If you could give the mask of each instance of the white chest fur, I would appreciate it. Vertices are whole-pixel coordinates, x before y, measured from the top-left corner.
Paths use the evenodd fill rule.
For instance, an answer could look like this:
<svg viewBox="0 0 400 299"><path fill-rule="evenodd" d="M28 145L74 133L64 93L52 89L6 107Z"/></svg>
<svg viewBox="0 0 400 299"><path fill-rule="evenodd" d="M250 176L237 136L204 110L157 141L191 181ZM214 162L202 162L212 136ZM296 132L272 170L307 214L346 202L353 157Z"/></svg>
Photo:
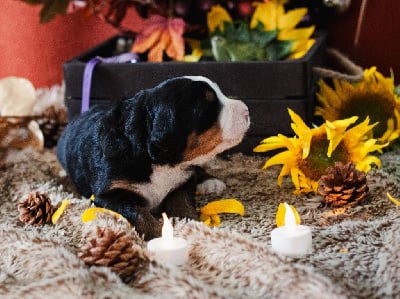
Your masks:
<svg viewBox="0 0 400 299"><path fill-rule="evenodd" d="M192 173L189 169L188 171L184 165L178 165L173 167L169 166L153 166L153 172L150 178L150 182L142 184L135 185L135 191L141 195L148 200L149 206L151 208L158 206L161 202L167 195L170 192L178 187L190 177Z"/></svg>

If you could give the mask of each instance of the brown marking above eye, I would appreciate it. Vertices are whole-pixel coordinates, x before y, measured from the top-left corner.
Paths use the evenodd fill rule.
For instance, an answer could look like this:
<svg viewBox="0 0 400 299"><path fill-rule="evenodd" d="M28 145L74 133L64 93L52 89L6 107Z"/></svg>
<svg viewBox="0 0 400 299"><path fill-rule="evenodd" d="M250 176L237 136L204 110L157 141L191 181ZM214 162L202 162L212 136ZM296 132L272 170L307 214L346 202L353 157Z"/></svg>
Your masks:
<svg viewBox="0 0 400 299"><path fill-rule="evenodd" d="M115 180L113 181L112 181L110 186L109 189L110 190L116 189L127 190L135 192L139 191L137 189L137 188L134 183L128 180Z"/></svg>
<svg viewBox="0 0 400 299"><path fill-rule="evenodd" d="M216 125L208 130L198 135L194 132L188 136L186 149L183 156L184 161L190 161L200 156L208 154L220 144L221 144L223 140L222 135L222 130Z"/></svg>
<svg viewBox="0 0 400 299"><path fill-rule="evenodd" d="M214 91L210 90L206 90L205 93L205 99L210 102L214 102L216 99L216 95Z"/></svg>

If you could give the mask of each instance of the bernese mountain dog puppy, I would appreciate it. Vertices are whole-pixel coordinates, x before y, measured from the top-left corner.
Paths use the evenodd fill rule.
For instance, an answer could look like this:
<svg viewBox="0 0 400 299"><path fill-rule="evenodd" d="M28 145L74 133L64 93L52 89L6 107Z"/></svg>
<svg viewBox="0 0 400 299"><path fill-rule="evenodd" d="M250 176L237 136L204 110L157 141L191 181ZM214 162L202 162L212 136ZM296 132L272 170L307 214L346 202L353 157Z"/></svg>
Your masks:
<svg viewBox="0 0 400 299"><path fill-rule="evenodd" d="M210 160L220 153L240 143L250 124L248 108L243 102L226 97L215 83L203 76L189 76L169 79L151 89L140 91L132 98L116 102L113 106L107 108L94 106L88 111L71 121L64 130L57 144L57 157L79 192L86 197L95 196L95 205L115 211L125 217L146 240L159 236L161 232L160 214L165 211L169 217L180 217L197 218L194 202L196 188L200 182L203 191L224 186L222 182L207 176L199 166Z"/></svg>

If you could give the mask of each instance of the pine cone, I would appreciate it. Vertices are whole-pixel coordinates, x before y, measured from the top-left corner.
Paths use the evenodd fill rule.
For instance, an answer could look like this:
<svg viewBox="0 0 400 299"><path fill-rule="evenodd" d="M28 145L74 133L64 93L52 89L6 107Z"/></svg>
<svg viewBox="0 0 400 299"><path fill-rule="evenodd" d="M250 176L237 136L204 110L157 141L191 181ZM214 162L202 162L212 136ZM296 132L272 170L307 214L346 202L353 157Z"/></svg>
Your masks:
<svg viewBox="0 0 400 299"><path fill-rule="evenodd" d="M53 106L49 106L37 120L40 128L44 136L44 143L45 147L50 148L56 146L58 140L61 134L67 123L67 118L66 111L63 109L56 110Z"/></svg>
<svg viewBox="0 0 400 299"><path fill-rule="evenodd" d="M95 234L92 231L87 233L84 237L84 242L80 247L80 251L77 255L88 265L103 266L110 267L112 271L116 273L127 283L146 272L149 264L149 260L148 256L141 247L136 244L131 236L125 231L115 231L108 227L101 227L97 226Z"/></svg>
<svg viewBox="0 0 400 299"><path fill-rule="evenodd" d="M37 192L30 192L26 199L18 203L19 218L23 223L31 225L40 225L50 223L51 219L54 209L51 203L50 199L46 193L42 193L35 191Z"/></svg>
<svg viewBox="0 0 400 299"><path fill-rule="evenodd" d="M327 168L326 173L322 175L319 181L318 193L323 196L326 203L335 207L342 206L346 204L355 205L366 197L369 189L367 185L366 175L365 172L360 171L355 168L355 164L351 162L344 164L341 162L335 162L335 165Z"/></svg>

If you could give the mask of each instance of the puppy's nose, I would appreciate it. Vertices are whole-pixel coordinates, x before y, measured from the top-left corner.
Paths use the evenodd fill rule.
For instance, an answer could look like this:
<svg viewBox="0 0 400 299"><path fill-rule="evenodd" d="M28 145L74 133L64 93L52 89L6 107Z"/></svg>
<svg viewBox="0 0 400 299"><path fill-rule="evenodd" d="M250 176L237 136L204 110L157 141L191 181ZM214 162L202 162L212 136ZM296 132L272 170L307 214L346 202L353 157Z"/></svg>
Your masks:
<svg viewBox="0 0 400 299"><path fill-rule="evenodd" d="M241 113L243 117L246 121L248 123L250 123L250 115L248 107L245 104Z"/></svg>
<svg viewBox="0 0 400 299"><path fill-rule="evenodd" d="M248 109L247 106L243 112L243 116L248 120L250 120L250 114Z"/></svg>

